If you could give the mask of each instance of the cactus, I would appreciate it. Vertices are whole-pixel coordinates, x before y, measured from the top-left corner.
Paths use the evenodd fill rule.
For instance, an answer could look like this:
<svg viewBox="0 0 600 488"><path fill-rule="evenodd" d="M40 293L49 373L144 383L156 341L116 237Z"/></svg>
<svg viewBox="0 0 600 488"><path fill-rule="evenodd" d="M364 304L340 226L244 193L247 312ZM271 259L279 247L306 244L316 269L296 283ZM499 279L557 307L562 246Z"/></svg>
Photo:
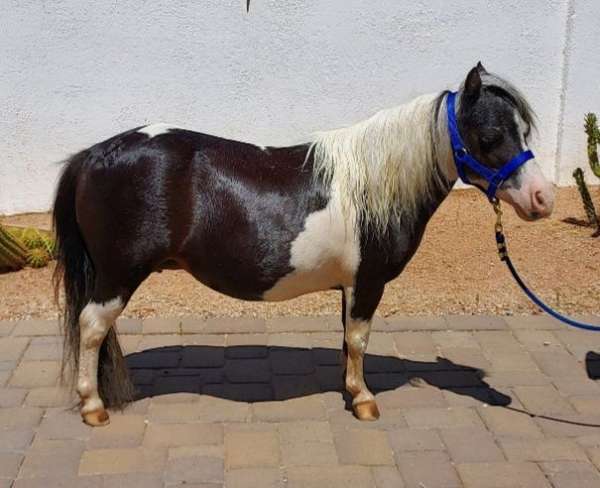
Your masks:
<svg viewBox="0 0 600 488"><path fill-rule="evenodd" d="M55 252L55 241L51 232L33 228L24 228L9 226L0 226L0 271L17 270L22 268L27 265L36 268L45 266L53 259Z"/></svg>
<svg viewBox="0 0 600 488"><path fill-rule="evenodd" d="M598 157L597 147L600 143L600 130L597 123L597 116L593 113L588 113L585 117L585 122L584 126L587 137L587 148L589 165L596 177L600 178L600 165Z"/></svg>
<svg viewBox="0 0 600 488"><path fill-rule="evenodd" d="M20 241L18 240L3 227L0 224L0 270L4 271L9 270L18 270L25 266L27 262L27 257L28 251Z"/></svg>
<svg viewBox="0 0 600 488"><path fill-rule="evenodd" d="M594 113L587 113L584 119L584 129L587 136L587 144L588 162L593 174L600 179L600 165L597 146L600 144L600 131L598 127L597 118ZM596 210L585 181L583 172L581 168L577 168L573 173L582 201L587 218L587 225L596 229L594 236L600 236L600 220L597 215Z"/></svg>

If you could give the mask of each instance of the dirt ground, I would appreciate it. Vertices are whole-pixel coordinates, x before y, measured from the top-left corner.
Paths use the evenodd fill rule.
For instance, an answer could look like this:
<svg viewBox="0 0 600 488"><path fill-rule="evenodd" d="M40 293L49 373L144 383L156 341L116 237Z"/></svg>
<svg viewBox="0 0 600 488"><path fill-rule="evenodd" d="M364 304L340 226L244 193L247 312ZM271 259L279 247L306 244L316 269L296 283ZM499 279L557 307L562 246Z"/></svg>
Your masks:
<svg viewBox="0 0 600 488"><path fill-rule="evenodd" d="M493 232L494 216L491 208L480 194L474 190L454 191L430 222L421 247L403 274L389 284L378 310L379 315L508 314L532 313L538 311L525 298L497 256ZM591 238L591 229L564 223L563 219L570 217L583 218L583 212L577 191L573 188L562 188L557 193L556 209L552 218L532 223L520 221L513 211L505 205L505 228L513 261L527 283L549 303L566 312L575 314L600 313L600 238ZM138 317L195 315L203 317L220 316L248 316L261 317L335 314L340 310L340 292L325 292L308 295L287 302L269 303L244 302L223 296L203 286L183 271L166 271L151 276L137 291L125 311L124 316ZM43 269L26 269L19 272L0 275L0 319L51 318L57 315L51 284L53 265ZM49 217L46 213L0 217L0 222L21 225L49 226ZM595 199L600 191L593 187L592 193Z"/></svg>

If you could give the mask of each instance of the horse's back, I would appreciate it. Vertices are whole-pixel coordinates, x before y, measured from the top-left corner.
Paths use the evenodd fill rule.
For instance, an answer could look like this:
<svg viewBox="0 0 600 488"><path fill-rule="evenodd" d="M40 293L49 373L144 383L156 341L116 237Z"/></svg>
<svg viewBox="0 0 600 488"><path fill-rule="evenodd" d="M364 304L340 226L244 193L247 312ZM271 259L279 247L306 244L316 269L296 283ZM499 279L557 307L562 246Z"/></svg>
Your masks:
<svg viewBox="0 0 600 488"><path fill-rule="evenodd" d="M143 276L166 267L180 267L188 270L201 281L217 290L239 298L258 299L283 276L290 273L290 245L302 230L307 215L324 208L327 203L327 191L315 184L306 156L308 145L283 148L265 148L164 125L133 129L91 147L78 185L76 210L81 231L95 265L116 275L111 281L123 280L122 272Z"/></svg>

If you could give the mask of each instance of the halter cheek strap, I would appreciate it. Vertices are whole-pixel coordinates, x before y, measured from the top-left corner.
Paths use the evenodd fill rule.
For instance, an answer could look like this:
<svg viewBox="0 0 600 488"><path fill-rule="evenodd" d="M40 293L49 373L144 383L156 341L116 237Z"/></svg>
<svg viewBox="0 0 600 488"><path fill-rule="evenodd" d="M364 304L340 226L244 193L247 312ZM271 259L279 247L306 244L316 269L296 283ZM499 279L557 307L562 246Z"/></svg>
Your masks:
<svg viewBox="0 0 600 488"><path fill-rule="evenodd" d="M460 135L457 122L455 109L456 99L456 92L450 92L447 96L447 118L448 128L453 155L458 174L461 180L467 184L472 184L485 193L490 201L494 201L496 197L496 193L498 189L506 179L510 177L519 167L529 160L534 158L533 153L529 150L521 152L497 170L493 170L477 161L469 152ZM487 190L479 185L471 182L468 178L466 172L467 168L482 177L488 184Z"/></svg>

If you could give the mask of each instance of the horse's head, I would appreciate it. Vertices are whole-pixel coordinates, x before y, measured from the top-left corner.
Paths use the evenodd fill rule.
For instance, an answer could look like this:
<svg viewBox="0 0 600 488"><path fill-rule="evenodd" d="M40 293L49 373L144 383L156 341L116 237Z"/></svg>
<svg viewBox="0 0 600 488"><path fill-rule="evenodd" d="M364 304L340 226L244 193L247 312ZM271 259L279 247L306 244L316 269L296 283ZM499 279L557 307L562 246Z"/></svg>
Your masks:
<svg viewBox="0 0 600 488"><path fill-rule="evenodd" d="M464 83L457 115L459 129L469 153L482 165L494 171L498 170L518 155L528 149L527 145L534 125L534 115L529 105L516 89L504 81L488 73L480 63L470 71ZM500 199L512 205L519 216L525 220L534 220L548 216L552 213L554 201L554 187L543 175L535 159L530 159L523 164L499 186L496 195ZM489 184L484 178L467 168L466 173L470 182L487 189Z"/></svg>

